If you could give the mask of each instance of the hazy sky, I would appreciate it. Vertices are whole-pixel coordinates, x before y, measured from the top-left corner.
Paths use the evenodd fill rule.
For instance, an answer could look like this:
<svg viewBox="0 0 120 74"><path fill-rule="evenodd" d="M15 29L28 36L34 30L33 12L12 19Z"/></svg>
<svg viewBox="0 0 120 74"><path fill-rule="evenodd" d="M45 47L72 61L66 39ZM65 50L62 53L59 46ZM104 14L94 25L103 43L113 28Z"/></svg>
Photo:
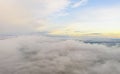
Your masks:
<svg viewBox="0 0 120 74"><path fill-rule="evenodd" d="M96 36L115 37L120 37L120 0L0 0L0 34L22 33L39 32L47 32L50 34L57 35L61 35L80 36Z"/></svg>

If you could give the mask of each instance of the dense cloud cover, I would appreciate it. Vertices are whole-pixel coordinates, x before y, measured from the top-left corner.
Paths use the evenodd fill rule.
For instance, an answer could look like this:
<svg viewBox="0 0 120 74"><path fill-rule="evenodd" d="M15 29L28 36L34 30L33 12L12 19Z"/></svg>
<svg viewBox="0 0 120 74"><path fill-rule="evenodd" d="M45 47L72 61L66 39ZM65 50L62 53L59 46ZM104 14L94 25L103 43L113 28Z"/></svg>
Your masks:
<svg viewBox="0 0 120 74"><path fill-rule="evenodd" d="M37 36L19 36L19 37L0 40L0 74L120 74L120 57L119 59L120 53L120 48L118 47L108 47L103 45L93 44L87 44L82 42L71 40L65 40L55 39L51 37Z"/></svg>

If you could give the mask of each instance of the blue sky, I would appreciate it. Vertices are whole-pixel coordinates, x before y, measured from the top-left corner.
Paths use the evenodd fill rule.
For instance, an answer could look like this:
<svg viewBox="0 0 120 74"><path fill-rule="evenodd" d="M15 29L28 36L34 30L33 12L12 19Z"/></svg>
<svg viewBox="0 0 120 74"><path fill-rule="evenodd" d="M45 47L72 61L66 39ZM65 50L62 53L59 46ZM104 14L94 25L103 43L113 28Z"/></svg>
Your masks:
<svg viewBox="0 0 120 74"><path fill-rule="evenodd" d="M97 8L95 9L99 8L97 9L102 8L108 7L108 8L116 6L120 6L119 3L120 5L120 0L88 0L86 4L75 8L68 7L65 11L65 12L71 14L67 16L60 16L55 18L55 20L53 17L53 21L55 21L59 23L62 22L67 22L74 19L71 19L76 17L75 14L79 12L81 12L88 9L92 9ZM72 2L77 2L80 0L75 0ZM57 15L53 15L52 17L55 16ZM51 19L51 17L49 18Z"/></svg>
<svg viewBox="0 0 120 74"><path fill-rule="evenodd" d="M83 35L90 35L94 33L98 33L102 34L100 36L106 35L105 36L109 35L107 36L112 36L119 37L119 32L120 32L119 28L120 28L119 24L120 22L119 17L120 19L119 9L120 5L119 7L120 1L118 0L88 0L85 4L75 8L69 7L63 12L68 13L68 15L64 16L58 16L54 15L55 17L52 21L54 22L56 26L53 26L56 28L57 26L59 30L57 30L58 31L59 31L58 33L64 34L65 32L64 33L63 28L65 28L67 25L67 28L72 27L71 30L76 31L84 32L84 34L82 33ZM71 35L73 35L73 33L71 34L71 31L69 31L70 33L67 32L70 36ZM79 36L81 33L80 34L78 33L74 33L74 35L77 35ZM73 27L75 28L76 25L75 25L77 22L77 27L76 29L73 29ZM58 32L55 29L55 34ZM82 26L82 31L80 27ZM82 25L84 25L85 24L84 28ZM63 31L63 32L61 32L60 31L61 28L61 31ZM104 17L99 17L102 16ZM75 0L77 1L79 0ZM87 26L87 30L86 28ZM66 31L68 30L66 30L64 29ZM51 20L51 17L50 18Z"/></svg>

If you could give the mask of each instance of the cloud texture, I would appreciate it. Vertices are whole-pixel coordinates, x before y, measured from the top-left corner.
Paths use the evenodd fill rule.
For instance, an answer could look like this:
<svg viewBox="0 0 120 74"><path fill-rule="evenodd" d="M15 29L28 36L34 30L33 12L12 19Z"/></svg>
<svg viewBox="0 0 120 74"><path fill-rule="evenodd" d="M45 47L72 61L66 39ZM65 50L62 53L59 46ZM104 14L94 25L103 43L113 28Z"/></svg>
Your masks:
<svg viewBox="0 0 120 74"><path fill-rule="evenodd" d="M119 47L106 47L108 46L94 44L94 45L76 41L72 40L61 40L56 38L54 39L50 37L41 36L37 36L33 35L35 36L20 36L15 38L3 39L5 40L0 40L0 73L3 74L119 74L120 72L120 60L119 55L120 57L120 52Z"/></svg>
<svg viewBox="0 0 120 74"><path fill-rule="evenodd" d="M21 33L26 32L36 31L36 25L38 29L39 26L40 28L42 23L43 26L43 22L41 23L38 23L38 21L44 20L46 21L45 22L45 23L48 22L48 21L44 19L47 19L48 17L49 16L54 15L56 13L61 13L57 15L63 15L69 14L64 11L66 11L66 9L72 5L71 0L9 0L11 1L7 0L0 0L0 32L3 33L8 33L23 32ZM65 14L63 13L65 12Z"/></svg>

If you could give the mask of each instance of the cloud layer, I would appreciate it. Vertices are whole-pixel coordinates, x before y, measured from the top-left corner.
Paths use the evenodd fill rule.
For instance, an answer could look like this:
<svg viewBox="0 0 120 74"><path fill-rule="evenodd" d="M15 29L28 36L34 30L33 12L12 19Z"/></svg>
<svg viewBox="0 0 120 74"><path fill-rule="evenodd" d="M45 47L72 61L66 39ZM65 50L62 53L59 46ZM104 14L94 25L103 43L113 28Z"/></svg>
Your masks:
<svg viewBox="0 0 120 74"><path fill-rule="evenodd" d="M13 32L11 33L20 32L28 32L35 31L36 29L36 25L38 29L38 26L41 27L41 24L43 25L43 23L39 23L38 22L38 21L45 20L45 24L47 21L44 19L47 19L49 15L50 16L56 13L61 13L57 15L66 15L67 13L64 14L64 13L68 6L69 8L71 4L71 0L9 0L11 1L5 0L0 0L0 32L3 33L9 33Z"/></svg>
<svg viewBox="0 0 120 74"><path fill-rule="evenodd" d="M5 40L0 40L0 73L3 74L119 74L120 72L120 60L119 55L120 57L120 52L119 47L106 47L108 46L93 44L95 45L87 44L85 43L72 40L62 40L55 38L54 39L50 37L39 36L33 35L35 36L20 36L15 38L3 39Z"/></svg>

